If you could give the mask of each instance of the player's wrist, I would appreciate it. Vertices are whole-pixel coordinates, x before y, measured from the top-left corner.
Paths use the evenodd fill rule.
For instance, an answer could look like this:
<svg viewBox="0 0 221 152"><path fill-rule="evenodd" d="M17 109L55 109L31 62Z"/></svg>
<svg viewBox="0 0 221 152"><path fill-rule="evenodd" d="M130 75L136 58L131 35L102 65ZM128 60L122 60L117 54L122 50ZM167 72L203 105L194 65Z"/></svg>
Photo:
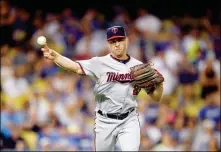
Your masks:
<svg viewBox="0 0 221 152"><path fill-rule="evenodd" d="M152 91L154 92L149 93L150 97L155 101L160 102L161 100L161 99L163 92L163 83L160 83L160 84L156 86L156 88Z"/></svg>
<svg viewBox="0 0 221 152"><path fill-rule="evenodd" d="M61 57L61 55L55 51L53 50L52 54L53 58L52 60L55 62L58 62L60 57Z"/></svg>

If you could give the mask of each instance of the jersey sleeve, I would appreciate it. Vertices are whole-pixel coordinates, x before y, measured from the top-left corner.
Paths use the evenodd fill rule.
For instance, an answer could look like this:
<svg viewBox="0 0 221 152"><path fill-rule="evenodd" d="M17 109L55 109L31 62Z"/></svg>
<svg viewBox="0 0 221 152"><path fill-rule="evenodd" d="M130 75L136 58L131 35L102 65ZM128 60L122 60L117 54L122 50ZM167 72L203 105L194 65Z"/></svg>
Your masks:
<svg viewBox="0 0 221 152"><path fill-rule="evenodd" d="M143 62L142 62L138 60L137 59L137 64L143 64Z"/></svg>
<svg viewBox="0 0 221 152"><path fill-rule="evenodd" d="M97 57L93 57L93 58L86 60L78 60L76 61L80 66L82 70L84 75L93 76L91 77L99 78L99 73L98 69L99 65L99 61Z"/></svg>
<svg viewBox="0 0 221 152"><path fill-rule="evenodd" d="M134 63L133 61L134 65L132 66L142 64L144 63L134 58L133 59Z"/></svg>

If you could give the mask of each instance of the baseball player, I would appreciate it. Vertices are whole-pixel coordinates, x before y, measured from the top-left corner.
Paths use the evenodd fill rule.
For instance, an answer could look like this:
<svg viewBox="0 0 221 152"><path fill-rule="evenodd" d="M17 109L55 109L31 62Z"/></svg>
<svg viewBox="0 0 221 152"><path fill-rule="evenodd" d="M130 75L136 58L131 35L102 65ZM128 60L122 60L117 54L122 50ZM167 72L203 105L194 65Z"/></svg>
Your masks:
<svg viewBox="0 0 221 152"><path fill-rule="evenodd" d="M140 129L137 111L137 107L136 96L139 92L140 88L134 86L136 71L132 75L131 71L131 67L136 67L138 65L145 65L127 54L127 50L128 40L126 32L122 26L114 26L107 29L107 39L110 53L105 56L99 57L92 57L91 59L85 60L73 61L63 56L45 45L42 49L44 56L45 57L55 62L58 66L81 75L87 75L93 77L96 82L94 89L94 93L96 104L96 108L95 110L96 116L94 128L95 134L95 151L113 151L118 140L122 151L138 151L140 143ZM160 101L163 90L163 84L161 80L154 89L146 91L154 101ZM153 74L157 76L160 74L154 70ZM145 70L144 66L140 68ZM138 75L137 81L140 77ZM151 71L150 69L145 71ZM150 78L155 80L155 78Z"/></svg>

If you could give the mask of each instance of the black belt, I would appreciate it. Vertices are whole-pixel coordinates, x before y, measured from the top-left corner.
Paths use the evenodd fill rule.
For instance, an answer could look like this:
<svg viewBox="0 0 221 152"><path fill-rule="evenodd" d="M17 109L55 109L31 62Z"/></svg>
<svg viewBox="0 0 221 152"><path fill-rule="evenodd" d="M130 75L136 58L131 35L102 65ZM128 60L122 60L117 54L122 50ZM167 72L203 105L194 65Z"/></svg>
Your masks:
<svg viewBox="0 0 221 152"><path fill-rule="evenodd" d="M135 110L135 108L132 109L126 113L120 114L115 113L111 114L112 113L107 113L106 116L109 118L122 120L126 118L129 114ZM106 115L100 110L98 110L98 113L103 116L104 116Z"/></svg>

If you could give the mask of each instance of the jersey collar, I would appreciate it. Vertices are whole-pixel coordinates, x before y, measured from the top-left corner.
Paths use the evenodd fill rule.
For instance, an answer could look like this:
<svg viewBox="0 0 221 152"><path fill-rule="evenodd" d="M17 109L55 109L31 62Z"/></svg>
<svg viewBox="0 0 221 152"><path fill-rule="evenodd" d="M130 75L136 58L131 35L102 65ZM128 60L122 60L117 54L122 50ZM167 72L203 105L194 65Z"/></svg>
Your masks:
<svg viewBox="0 0 221 152"><path fill-rule="evenodd" d="M127 54L128 58L129 59L123 60L121 60L114 57L110 54L111 58L112 58L117 61L124 64L128 63L131 57Z"/></svg>

